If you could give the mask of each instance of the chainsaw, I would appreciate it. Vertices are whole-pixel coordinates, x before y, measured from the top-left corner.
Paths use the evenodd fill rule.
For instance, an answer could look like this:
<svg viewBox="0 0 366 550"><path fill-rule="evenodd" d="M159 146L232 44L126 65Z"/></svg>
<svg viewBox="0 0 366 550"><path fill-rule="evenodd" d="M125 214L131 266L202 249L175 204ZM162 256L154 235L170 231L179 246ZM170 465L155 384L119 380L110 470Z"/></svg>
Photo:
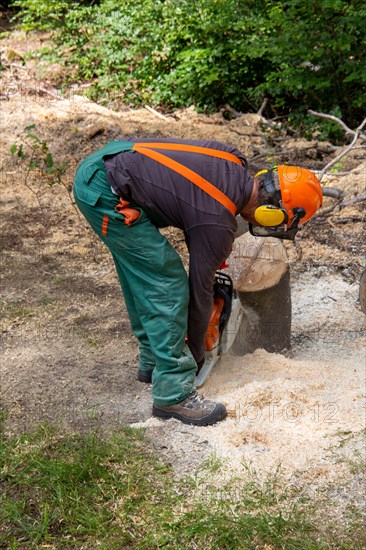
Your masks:
<svg viewBox="0 0 366 550"><path fill-rule="evenodd" d="M231 277L225 273L218 271L215 275L213 309L206 334L205 347L205 359L204 363L197 374L195 381L195 386L199 387L203 385L207 377L222 355L228 352L232 346L234 342L242 321L244 312L240 300L239 296L234 289Z"/></svg>

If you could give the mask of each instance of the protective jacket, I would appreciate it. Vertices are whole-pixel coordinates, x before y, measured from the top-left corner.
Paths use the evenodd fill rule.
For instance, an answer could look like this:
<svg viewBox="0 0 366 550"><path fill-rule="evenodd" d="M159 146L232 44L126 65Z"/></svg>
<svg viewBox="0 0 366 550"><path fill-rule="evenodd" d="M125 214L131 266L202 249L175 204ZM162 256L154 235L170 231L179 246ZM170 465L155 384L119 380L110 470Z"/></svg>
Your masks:
<svg viewBox="0 0 366 550"><path fill-rule="evenodd" d="M189 253L189 290L188 345L197 363L204 358L204 341L212 309L212 295L215 272L230 252L237 226L235 216L219 202L186 178L168 167L136 151L124 151L105 156L103 160L110 186L118 196L139 206L159 225L173 226L183 230ZM239 158L242 164L233 163L221 158L178 150L161 150L160 152L190 169L212 184L229 198L237 208L236 215L243 209L249 200L252 190L253 182L250 176L246 160L240 152L234 148L215 141L180 140L172 139L136 139L129 140L134 143L152 142L185 144L225 151Z"/></svg>

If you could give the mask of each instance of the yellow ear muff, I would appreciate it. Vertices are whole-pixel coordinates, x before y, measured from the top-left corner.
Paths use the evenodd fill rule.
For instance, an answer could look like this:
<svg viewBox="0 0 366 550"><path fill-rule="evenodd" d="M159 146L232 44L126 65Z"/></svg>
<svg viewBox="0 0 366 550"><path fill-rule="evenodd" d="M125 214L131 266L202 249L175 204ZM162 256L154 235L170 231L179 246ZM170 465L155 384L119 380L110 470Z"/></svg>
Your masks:
<svg viewBox="0 0 366 550"><path fill-rule="evenodd" d="M254 216L257 223L263 226L276 226L280 225L284 222L286 217L284 212L280 209L274 206L270 205L262 205L257 208L254 213Z"/></svg>

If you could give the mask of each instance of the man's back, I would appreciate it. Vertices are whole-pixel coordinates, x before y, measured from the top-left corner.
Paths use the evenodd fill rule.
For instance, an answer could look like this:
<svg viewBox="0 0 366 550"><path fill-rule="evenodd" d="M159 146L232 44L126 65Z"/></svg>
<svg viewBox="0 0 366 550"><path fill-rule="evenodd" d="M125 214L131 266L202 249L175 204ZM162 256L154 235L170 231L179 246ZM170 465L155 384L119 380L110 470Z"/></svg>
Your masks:
<svg viewBox="0 0 366 550"><path fill-rule="evenodd" d="M175 226L187 232L198 225L213 224L223 225L235 232L236 223L233 215L220 203L185 177L160 163L139 153L124 152L104 160L109 182L114 191L125 199L136 203L147 211L157 215L168 225ZM229 146L213 141L154 139L137 139L130 140L136 143L174 143L192 145L230 153L241 160L242 165L209 155L178 150L154 149L165 156L177 162L200 176L222 191L236 206L239 213L249 199L252 187L245 160L239 151Z"/></svg>

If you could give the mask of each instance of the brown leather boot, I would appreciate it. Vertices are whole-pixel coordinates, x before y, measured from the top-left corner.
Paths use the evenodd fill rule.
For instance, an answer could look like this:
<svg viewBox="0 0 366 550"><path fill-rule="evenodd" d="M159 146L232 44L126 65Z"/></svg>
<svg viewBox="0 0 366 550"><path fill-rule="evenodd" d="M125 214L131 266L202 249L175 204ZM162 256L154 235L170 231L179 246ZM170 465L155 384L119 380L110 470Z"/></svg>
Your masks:
<svg viewBox="0 0 366 550"><path fill-rule="evenodd" d="M218 403L206 400L196 392L193 392L183 401L177 404L168 406L163 406L153 405L153 415L162 418L175 418L186 424L191 424L201 426L205 426L214 424L219 421L223 420L227 415L226 407L222 403Z"/></svg>

